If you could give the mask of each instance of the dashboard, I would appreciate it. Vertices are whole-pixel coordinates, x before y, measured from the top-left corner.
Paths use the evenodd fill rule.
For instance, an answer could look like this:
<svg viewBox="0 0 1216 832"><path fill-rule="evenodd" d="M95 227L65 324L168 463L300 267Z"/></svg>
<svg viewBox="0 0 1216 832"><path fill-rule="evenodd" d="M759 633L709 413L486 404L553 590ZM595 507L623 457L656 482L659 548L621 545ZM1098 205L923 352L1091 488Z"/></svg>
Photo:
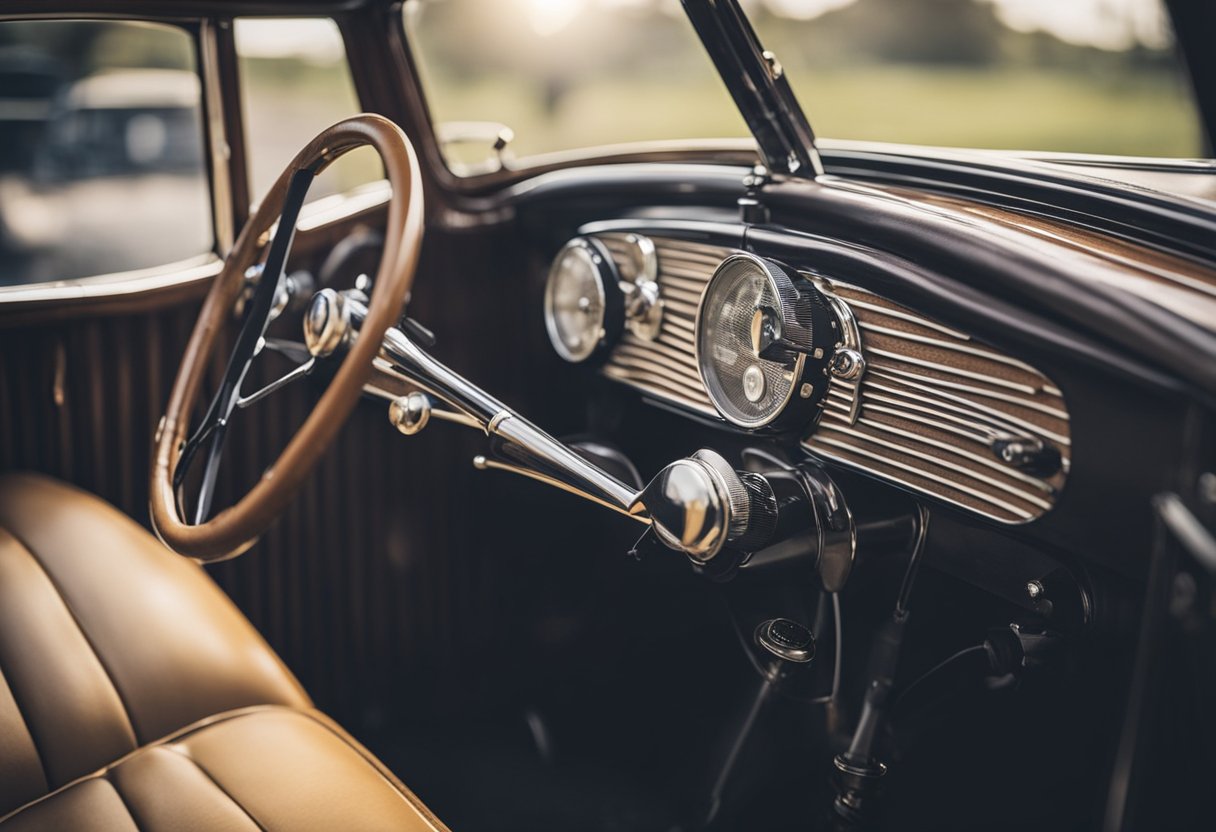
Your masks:
<svg viewBox="0 0 1216 832"><path fill-rule="evenodd" d="M1060 388L1043 371L967 333L914 311L850 281L850 274L819 271L813 262L790 263L727 244L715 230L685 223L672 227L614 222L588 225L556 255L546 288L546 324L555 352L662 405L729 430L774 434L792 440L806 453L1005 525L1035 520L1053 508L1067 481L1071 456L1070 415Z"/></svg>

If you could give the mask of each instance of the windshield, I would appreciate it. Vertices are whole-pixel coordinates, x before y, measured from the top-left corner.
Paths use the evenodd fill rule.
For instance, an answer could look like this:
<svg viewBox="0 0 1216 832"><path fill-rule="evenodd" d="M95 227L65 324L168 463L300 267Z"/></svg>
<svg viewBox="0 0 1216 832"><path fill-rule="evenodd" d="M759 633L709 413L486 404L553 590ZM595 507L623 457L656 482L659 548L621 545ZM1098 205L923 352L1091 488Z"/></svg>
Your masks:
<svg viewBox="0 0 1216 832"><path fill-rule="evenodd" d="M425 0L407 0L403 10L405 31L447 161L459 172L475 172L503 127L514 133L506 152L517 157L637 141L750 136L748 130L677 0Z"/></svg>
<svg viewBox="0 0 1216 832"><path fill-rule="evenodd" d="M1160 0L742 0L764 47L776 53L818 137L960 147L1164 157L1198 157L1204 153L1201 123ZM446 158L457 172L473 173L497 167L493 142L507 136L506 159L643 140L746 137L749 133L676 0L406 0L403 21Z"/></svg>
<svg viewBox="0 0 1216 832"><path fill-rule="evenodd" d="M1185 73L1174 54L1172 33L1160 0L768 0L744 4L764 47L776 53L817 135L827 137L946 146L1170 157L1197 157L1203 153L1202 129Z"/></svg>

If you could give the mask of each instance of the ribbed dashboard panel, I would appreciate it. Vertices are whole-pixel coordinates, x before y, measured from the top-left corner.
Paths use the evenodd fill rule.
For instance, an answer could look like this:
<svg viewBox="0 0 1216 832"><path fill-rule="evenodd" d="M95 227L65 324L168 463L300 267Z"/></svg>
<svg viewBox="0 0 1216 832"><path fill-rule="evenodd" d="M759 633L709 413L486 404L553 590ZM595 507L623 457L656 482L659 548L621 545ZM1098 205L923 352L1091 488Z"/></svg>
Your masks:
<svg viewBox="0 0 1216 832"><path fill-rule="evenodd" d="M959 332L861 288L833 281L824 286L849 306L857 320L868 369L860 381L860 405L852 422L853 383L833 380L821 422L801 443L811 453L1002 522L1017 523L1033 520L1051 508L1068 472L1070 440L1068 416L1060 390L1035 368ZM666 308L658 341L646 341L627 331L602 368L603 374L652 396L707 415L717 415L697 370L694 329L698 304L707 281L731 249L667 238L651 237L657 257L657 279ZM1004 437L1034 437L1050 443L1062 455L1062 470L1046 478L1027 473L996 457L992 441ZM624 233L598 234L611 253L624 280L634 280L641 266L631 235Z"/></svg>
<svg viewBox="0 0 1216 832"><path fill-rule="evenodd" d="M720 262L730 253L729 249L673 239L652 238L658 259L657 279L664 305L661 329L657 341L644 340L627 330L603 367L603 374L664 399L674 402L706 415L717 416L700 376L695 353L695 322L702 291ZM609 233L598 236L612 254L623 279L633 281L637 278L638 266L628 234Z"/></svg>
<svg viewBox="0 0 1216 832"><path fill-rule="evenodd" d="M863 289L834 283L831 290L849 305L858 321L868 368L861 382L861 406L856 423L849 425L850 389L834 380L821 423L802 444L813 453L1002 521L1014 523L1032 520L1051 508L1067 473L1070 443L1069 420L1060 391L1039 370ZM998 459L992 451L993 441L1003 436L1032 436L1048 441L1061 453L1062 470L1048 478L1032 476Z"/></svg>

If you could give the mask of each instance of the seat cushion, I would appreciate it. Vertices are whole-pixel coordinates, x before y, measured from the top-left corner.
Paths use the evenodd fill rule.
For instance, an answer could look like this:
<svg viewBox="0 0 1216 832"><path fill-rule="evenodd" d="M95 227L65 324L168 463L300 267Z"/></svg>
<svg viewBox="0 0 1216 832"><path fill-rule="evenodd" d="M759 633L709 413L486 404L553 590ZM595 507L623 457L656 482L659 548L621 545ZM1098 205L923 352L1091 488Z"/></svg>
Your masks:
<svg viewBox="0 0 1216 832"><path fill-rule="evenodd" d="M129 518L90 494L39 475L0 475L0 815L3 832L22 829L443 829L408 791L369 754L314 708L307 695L258 633L199 566L172 553Z"/></svg>
<svg viewBox="0 0 1216 832"><path fill-rule="evenodd" d="M429 832L445 829L424 806L365 750L327 718L316 712L269 705L215 716L162 741L148 745L97 772L75 781L0 820L0 832L57 829L87 829L102 832L157 832L163 830L229 830L244 832L284 830L399 830Z"/></svg>

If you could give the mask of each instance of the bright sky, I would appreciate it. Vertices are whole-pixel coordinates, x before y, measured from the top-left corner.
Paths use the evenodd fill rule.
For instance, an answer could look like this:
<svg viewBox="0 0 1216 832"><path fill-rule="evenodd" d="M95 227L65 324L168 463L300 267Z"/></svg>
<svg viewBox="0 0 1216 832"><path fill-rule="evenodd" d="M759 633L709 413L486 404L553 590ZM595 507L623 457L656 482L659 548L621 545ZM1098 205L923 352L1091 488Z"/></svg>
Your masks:
<svg viewBox="0 0 1216 832"><path fill-rule="evenodd" d="M1011 28L1023 31L1045 30L1067 41L1110 49L1126 49L1138 41L1155 46L1163 45L1169 41L1161 0L976 0L993 3L1000 19ZM798 19L811 19L831 10L849 5L857 0L751 0L764 3L774 13ZM581 0L549 0L553 2L575 3Z"/></svg>
<svg viewBox="0 0 1216 832"><path fill-rule="evenodd" d="M243 18L236 21L235 38L239 54L247 57L270 58L294 57L309 58L323 65L332 63L344 57L344 47L338 27L331 19L273 19Z"/></svg>
<svg viewBox="0 0 1216 832"><path fill-rule="evenodd" d="M976 0L993 3L1002 22L1021 31L1045 30L1067 41L1110 49L1126 49L1138 41L1156 47L1169 41L1161 0ZM324 64L341 57L342 43L336 27L330 20L306 19L288 20L246 19L239 21L236 29L237 43L242 54L256 57L311 56ZM670 0L515 0L537 35L555 36L577 18L584 7L593 4L605 7L668 5ZM775 13L797 19L811 19L831 10L849 5L858 0L750 0L751 3L763 3Z"/></svg>

